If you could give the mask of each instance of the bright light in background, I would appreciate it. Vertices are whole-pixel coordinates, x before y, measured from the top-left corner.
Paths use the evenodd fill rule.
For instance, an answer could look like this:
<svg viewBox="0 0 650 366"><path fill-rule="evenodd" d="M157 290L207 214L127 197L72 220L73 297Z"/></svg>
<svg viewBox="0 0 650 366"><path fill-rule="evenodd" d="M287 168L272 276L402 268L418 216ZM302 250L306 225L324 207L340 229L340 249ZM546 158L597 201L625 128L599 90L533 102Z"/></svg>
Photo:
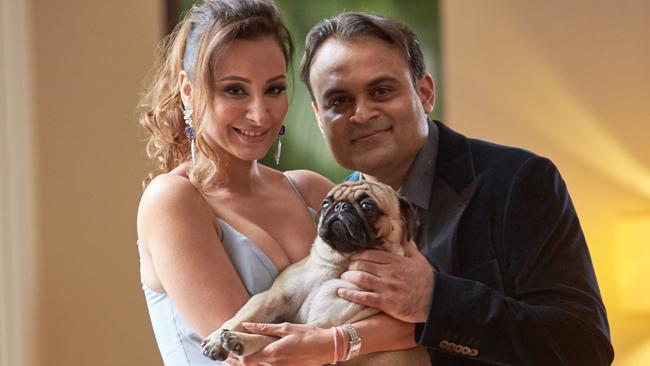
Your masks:
<svg viewBox="0 0 650 366"><path fill-rule="evenodd" d="M648 365L648 360L650 360L650 341L647 341L635 348L631 351L627 351L624 356L617 356L616 361L616 366L639 366Z"/></svg>
<svg viewBox="0 0 650 366"><path fill-rule="evenodd" d="M523 120L528 120L527 127L537 130L550 140L559 145L568 153L594 168L602 174L645 197L650 199L650 171L599 123L598 119L589 112L553 72L544 72L545 68L541 64L534 67L539 78L537 88L547 89L549 93L542 93L550 100L530 100L530 105L521 106L521 111L527 114ZM535 116L547 116L540 109L552 104L559 112L558 118L551 120L545 118L536 122Z"/></svg>
<svg viewBox="0 0 650 366"><path fill-rule="evenodd" d="M559 74L545 61L549 58L532 48L533 43L525 39L521 32L512 31L504 34L511 38L507 43L517 45L518 51L517 69L509 73L495 73L495 82L474 86L490 88L494 85L521 85L521 78L525 77L526 84L525 88L532 97L523 99L520 94L523 90L511 89L512 97L501 89L498 98L516 100L517 104L516 108L511 108L509 112L515 114L515 118L528 128L537 132L558 146L568 154L578 159L612 180L650 200L650 171L623 145L604 128L601 120L590 111L581 101L579 97ZM487 89L483 95L495 97L494 90ZM553 118L549 118L549 106L555 111ZM523 77L520 72L527 73ZM534 70L533 74L527 70Z"/></svg>
<svg viewBox="0 0 650 366"><path fill-rule="evenodd" d="M475 68L476 62L471 59L454 60L444 67L451 69L455 67L468 71L452 80L457 84L462 79L461 86L473 94L469 97L490 108L502 106L499 111L505 120L517 121L517 128L533 131L558 147L565 153L633 192L650 199L650 170L618 139L606 128L611 122L595 112L593 108L581 98L582 86L573 84L562 74L565 70L553 64L553 55L548 53L548 49L537 47L538 39L529 37L529 33L506 20L502 23L490 23L490 30L498 41L498 45L493 45L489 52L504 52L509 57L497 57L482 64L483 68ZM646 115L625 116L632 125L641 120L648 120ZM454 89L454 83L450 82L447 89Z"/></svg>
<svg viewBox="0 0 650 366"><path fill-rule="evenodd" d="M650 313L650 212L635 214L627 214L618 218L616 225L616 246L618 253L618 299L621 309L625 311ZM650 343L647 349L650 353Z"/></svg>

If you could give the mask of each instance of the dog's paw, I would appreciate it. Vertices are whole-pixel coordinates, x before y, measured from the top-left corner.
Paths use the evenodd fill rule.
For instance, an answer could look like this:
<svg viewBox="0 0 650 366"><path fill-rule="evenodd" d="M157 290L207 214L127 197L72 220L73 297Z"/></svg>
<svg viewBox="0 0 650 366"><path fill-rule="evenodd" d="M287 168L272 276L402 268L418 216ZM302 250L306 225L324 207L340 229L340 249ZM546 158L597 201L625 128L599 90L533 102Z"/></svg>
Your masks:
<svg viewBox="0 0 650 366"><path fill-rule="evenodd" d="M219 329L210 335L201 343L202 351L203 355L213 360L223 361L228 357L229 351L224 346L224 334L229 332L224 329Z"/></svg>
<svg viewBox="0 0 650 366"><path fill-rule="evenodd" d="M221 335L221 340L224 348L229 351L238 356L243 355L245 351L243 341L240 336L242 333L229 331L224 331Z"/></svg>

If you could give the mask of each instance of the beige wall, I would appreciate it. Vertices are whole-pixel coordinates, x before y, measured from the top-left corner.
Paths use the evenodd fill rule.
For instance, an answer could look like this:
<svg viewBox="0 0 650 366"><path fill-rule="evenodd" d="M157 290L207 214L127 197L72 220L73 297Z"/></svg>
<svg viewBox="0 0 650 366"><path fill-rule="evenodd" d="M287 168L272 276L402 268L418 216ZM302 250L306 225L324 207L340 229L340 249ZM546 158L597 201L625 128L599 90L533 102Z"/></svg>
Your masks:
<svg viewBox="0 0 650 366"><path fill-rule="evenodd" d="M33 316L32 302L34 225L33 168L32 131L30 74L31 70L29 50L30 30L27 19L28 10L25 3L8 0L0 0L0 152L0 260L0 366L24 365L31 364L28 342Z"/></svg>
<svg viewBox="0 0 650 366"><path fill-rule="evenodd" d="M650 308L643 314L624 312L619 300L617 280L623 268L617 261L616 224L623 212L650 212L650 86L650 2L641 0L540 1L500 0L442 0L442 12L445 118L451 126L469 135L505 144L523 147L549 157L556 163L566 180L587 237L603 295L609 312L618 365L650 364ZM640 293L650 288L639 288Z"/></svg>
<svg viewBox="0 0 650 366"><path fill-rule="evenodd" d="M41 1L33 0L32 13L35 78L35 112L38 232L37 251L37 299L36 330L30 350L35 353L36 365L160 365L139 282L135 226L135 215L140 189L140 181L146 166L141 133L137 125L135 110L142 79L151 65L154 47L162 32L162 0L130 1L126 0L104 1L71 0Z"/></svg>

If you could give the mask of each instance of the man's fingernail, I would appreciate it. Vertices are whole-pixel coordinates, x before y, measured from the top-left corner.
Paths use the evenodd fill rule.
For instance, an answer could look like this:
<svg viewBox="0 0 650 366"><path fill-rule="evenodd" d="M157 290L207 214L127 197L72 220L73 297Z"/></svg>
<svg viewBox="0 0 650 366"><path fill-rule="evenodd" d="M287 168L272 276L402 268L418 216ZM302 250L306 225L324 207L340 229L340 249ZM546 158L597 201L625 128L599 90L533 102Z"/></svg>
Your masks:
<svg viewBox="0 0 650 366"><path fill-rule="evenodd" d="M256 326L255 323L247 322L242 322L242 326L243 326L248 329L253 328L257 327Z"/></svg>

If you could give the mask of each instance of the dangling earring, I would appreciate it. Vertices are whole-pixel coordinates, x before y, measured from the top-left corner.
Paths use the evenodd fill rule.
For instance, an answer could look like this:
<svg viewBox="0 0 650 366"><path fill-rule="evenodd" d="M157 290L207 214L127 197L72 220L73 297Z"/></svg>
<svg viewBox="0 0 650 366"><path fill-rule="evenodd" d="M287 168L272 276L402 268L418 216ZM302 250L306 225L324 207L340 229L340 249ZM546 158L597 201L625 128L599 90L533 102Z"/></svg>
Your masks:
<svg viewBox="0 0 650 366"><path fill-rule="evenodd" d="M186 123L185 133L187 137L191 143L191 149L192 161L194 165L196 164L195 157L195 131L193 127L192 112L193 112L191 107L184 106L184 112L183 110L185 125Z"/></svg>
<svg viewBox="0 0 650 366"><path fill-rule="evenodd" d="M276 150L274 154L274 158L277 166L278 165L279 165L281 153L282 145L281 140L281 136L285 135L286 130L285 125L282 125L278 135L278 141Z"/></svg>

